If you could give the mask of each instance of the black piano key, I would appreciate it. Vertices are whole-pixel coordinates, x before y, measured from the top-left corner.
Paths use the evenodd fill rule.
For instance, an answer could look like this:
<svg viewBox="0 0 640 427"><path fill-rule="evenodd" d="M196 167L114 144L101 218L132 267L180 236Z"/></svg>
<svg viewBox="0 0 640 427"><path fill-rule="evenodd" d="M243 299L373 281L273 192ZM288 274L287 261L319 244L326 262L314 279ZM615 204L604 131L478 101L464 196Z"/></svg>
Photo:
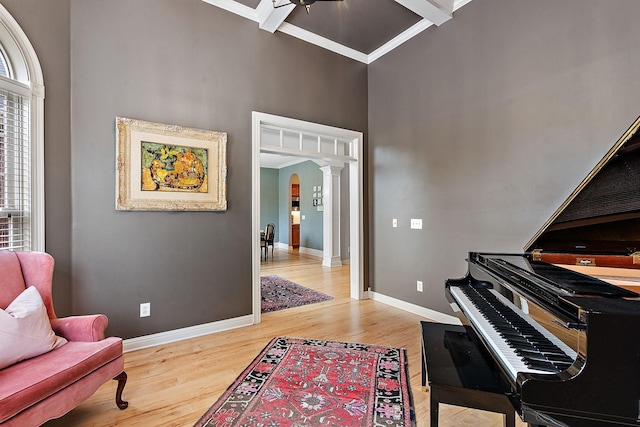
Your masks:
<svg viewBox="0 0 640 427"><path fill-rule="evenodd" d="M534 369L547 371L552 372L558 372L558 368L550 362L527 359L525 362L527 365Z"/></svg>

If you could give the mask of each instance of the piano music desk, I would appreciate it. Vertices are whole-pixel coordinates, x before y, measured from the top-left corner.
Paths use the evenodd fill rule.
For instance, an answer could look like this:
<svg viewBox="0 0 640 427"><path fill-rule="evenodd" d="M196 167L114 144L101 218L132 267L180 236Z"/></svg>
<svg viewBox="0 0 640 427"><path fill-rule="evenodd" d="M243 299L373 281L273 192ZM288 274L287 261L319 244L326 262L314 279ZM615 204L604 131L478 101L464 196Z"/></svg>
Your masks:
<svg viewBox="0 0 640 427"><path fill-rule="evenodd" d="M505 427L515 427L515 411L506 394L505 387L499 380L486 361L485 357L471 341L464 326L425 322L421 322L422 328L422 386L426 388L427 372L430 389L430 399L431 427L438 427L438 421L439 403L449 404L500 413L504 414Z"/></svg>

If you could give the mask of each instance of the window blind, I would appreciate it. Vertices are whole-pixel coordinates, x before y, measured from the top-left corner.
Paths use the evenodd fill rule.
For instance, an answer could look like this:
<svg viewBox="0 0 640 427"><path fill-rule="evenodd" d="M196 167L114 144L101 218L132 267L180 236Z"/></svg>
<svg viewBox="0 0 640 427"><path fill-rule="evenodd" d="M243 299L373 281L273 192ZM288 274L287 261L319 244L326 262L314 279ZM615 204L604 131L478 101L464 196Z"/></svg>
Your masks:
<svg viewBox="0 0 640 427"><path fill-rule="evenodd" d="M0 250L29 250L31 245L30 234L31 226L30 222L31 200L30 187L31 166L29 135L29 99L18 92L0 86Z"/></svg>

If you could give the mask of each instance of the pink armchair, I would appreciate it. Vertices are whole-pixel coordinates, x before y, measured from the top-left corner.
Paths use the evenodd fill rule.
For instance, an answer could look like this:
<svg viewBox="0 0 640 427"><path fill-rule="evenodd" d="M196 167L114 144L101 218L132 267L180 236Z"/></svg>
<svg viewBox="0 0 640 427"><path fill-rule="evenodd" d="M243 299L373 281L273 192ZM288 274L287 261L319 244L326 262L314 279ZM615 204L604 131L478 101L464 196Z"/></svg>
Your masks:
<svg viewBox="0 0 640 427"><path fill-rule="evenodd" d="M104 338L104 332L109 320L103 315L75 316L57 319L54 311L51 291L54 261L47 253L0 251L0 309L7 310L11 303L29 286L35 286L42 298L52 328L56 335L66 338L67 343L43 354L20 361L0 370L0 426L37 426L51 419L61 417L92 395L100 386L111 379L117 380L116 405L124 410L129 404L121 399L127 376L125 372L121 338Z"/></svg>

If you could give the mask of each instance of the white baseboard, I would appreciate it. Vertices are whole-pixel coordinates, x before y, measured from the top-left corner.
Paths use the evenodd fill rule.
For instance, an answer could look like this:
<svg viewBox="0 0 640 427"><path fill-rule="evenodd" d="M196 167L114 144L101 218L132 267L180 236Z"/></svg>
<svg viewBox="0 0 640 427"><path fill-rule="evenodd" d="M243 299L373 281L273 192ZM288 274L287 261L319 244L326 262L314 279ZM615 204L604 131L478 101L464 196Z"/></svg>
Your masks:
<svg viewBox="0 0 640 427"><path fill-rule="evenodd" d="M247 315L230 319L163 332L129 339L123 340L123 349L124 353L179 341L219 332L249 326L253 324L253 315ZM443 323L456 324L461 324L460 320L454 316L448 315L369 290L364 292L364 299L368 298L429 319Z"/></svg>
<svg viewBox="0 0 640 427"><path fill-rule="evenodd" d="M312 249L313 248L300 247L299 249L299 253L310 255L316 257L322 258L323 256L323 252L322 250Z"/></svg>
<svg viewBox="0 0 640 427"><path fill-rule="evenodd" d="M443 323L460 325L461 321L457 317L426 308L391 297L369 290L368 293L370 299L381 302L394 307L432 320Z"/></svg>
<svg viewBox="0 0 640 427"><path fill-rule="evenodd" d="M302 246L298 248L299 252L299 253L304 254L310 255L316 257L322 258L323 256L323 252L324 251L315 249L303 247ZM287 243L279 242L275 242L273 247L284 250L288 250L291 248Z"/></svg>
<svg viewBox="0 0 640 427"><path fill-rule="evenodd" d="M323 250L320 250L303 247L299 247L299 252L320 258L323 258ZM287 250L291 248L287 243L281 242L274 242L274 247L278 249ZM342 259L341 262L343 265L350 264L350 259L348 256L346 259Z"/></svg>
<svg viewBox="0 0 640 427"><path fill-rule="evenodd" d="M128 352L188 339L210 334L252 325L254 320L252 315L245 316L188 327L144 336L123 340L123 352Z"/></svg>

